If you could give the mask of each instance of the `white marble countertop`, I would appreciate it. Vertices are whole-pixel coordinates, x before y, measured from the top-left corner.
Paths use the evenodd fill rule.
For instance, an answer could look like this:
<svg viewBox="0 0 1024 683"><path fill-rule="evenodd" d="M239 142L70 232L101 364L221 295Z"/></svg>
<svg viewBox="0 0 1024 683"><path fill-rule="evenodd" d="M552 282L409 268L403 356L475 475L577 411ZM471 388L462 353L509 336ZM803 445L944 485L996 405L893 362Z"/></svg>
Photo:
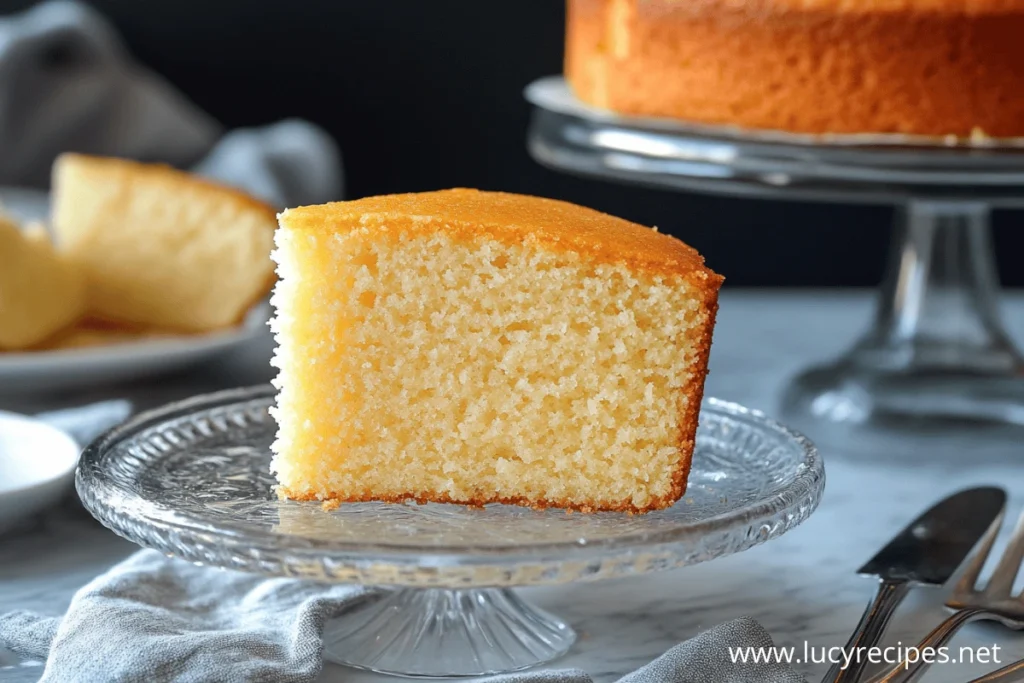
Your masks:
<svg viewBox="0 0 1024 683"><path fill-rule="evenodd" d="M825 451L828 485L822 505L809 521L784 537L741 554L692 567L644 577L549 589L527 589L528 598L569 620L581 636L571 652L556 665L586 669L598 683L613 681L706 627L743 615L753 616L771 632L778 645L829 647L843 645L873 590L873 584L853 572L911 518L941 496L970 484L1002 484L1011 494L1011 520L1024 502L1024 449L999 461L977 462L967 440L956 461L934 461L911 443L888 457L866 463ZM786 378L811 361L823 360L842 351L866 324L872 302L867 292L773 292L727 291L723 296L706 393L776 413L776 398ZM112 535L70 504L0 538L0 612L17 608L59 614L78 587L134 550L134 546ZM183 377L119 389L143 406L219 387L263 382L271 375L266 363L269 340L258 340L246 352ZM942 590L921 590L899 612L888 640L911 644L942 617ZM955 645L999 645L1003 663L1024 657L1024 638L996 626L969 626L956 640ZM936 666L926 681L960 683L992 667L964 664ZM80 395L10 401L0 407L29 411L83 402L93 397ZM1024 340L1024 296L1007 296L1006 307L1010 326L1018 340ZM327 665L321 680L360 682L394 680ZM810 681L820 679L826 665L799 665Z"/></svg>

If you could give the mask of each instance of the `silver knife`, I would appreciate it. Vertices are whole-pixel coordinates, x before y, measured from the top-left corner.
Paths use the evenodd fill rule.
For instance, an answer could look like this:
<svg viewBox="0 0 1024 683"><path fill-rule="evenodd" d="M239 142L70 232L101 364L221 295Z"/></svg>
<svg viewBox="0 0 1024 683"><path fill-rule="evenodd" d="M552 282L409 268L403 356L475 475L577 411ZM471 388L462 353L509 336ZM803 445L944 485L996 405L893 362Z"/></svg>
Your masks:
<svg viewBox="0 0 1024 683"><path fill-rule="evenodd" d="M912 586L943 586L954 574L973 548L992 526L1000 522L1006 503L1006 491L995 487L981 487L961 491L942 500L913 521L857 572L862 575L878 577L879 585L875 599L868 606L844 650L851 659L850 664L844 669L842 664L833 664L821 683L858 683L868 663L867 649L879 643L894 612ZM859 658L855 657L858 648L865 648Z"/></svg>

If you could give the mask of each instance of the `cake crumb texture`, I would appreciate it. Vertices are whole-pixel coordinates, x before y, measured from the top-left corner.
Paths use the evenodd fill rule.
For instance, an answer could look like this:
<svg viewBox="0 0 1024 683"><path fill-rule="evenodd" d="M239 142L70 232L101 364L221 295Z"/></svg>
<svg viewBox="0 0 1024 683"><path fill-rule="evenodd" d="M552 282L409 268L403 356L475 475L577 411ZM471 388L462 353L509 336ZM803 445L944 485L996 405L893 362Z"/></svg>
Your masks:
<svg viewBox="0 0 1024 683"><path fill-rule="evenodd" d="M273 208L240 192L165 166L66 153L55 162L52 222L62 252L83 271L87 279L89 311L93 317L141 326L184 331L208 331L239 323L250 306L268 293L273 284L273 264L269 257L276 222Z"/></svg>
<svg viewBox="0 0 1024 683"><path fill-rule="evenodd" d="M508 194L454 190L368 199L285 211L281 216L274 254L280 277L274 293L278 400L273 412L279 426L272 466L284 497L319 501L412 500L482 505L493 502L584 510L644 511L669 506L683 494L690 462L721 278L706 267L697 252L677 240L641 226L563 202Z"/></svg>

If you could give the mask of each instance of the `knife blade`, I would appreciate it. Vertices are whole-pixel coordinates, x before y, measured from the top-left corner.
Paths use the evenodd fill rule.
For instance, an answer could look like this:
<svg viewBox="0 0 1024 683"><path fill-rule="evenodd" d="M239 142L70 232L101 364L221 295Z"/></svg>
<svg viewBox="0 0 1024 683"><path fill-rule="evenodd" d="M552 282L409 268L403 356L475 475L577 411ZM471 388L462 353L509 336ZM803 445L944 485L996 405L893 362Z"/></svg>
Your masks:
<svg viewBox="0 0 1024 683"><path fill-rule="evenodd" d="M833 665L823 679L823 683L858 683L868 663L866 648L878 645L895 610L913 586L941 587L952 577L971 551L992 525L1000 523L1006 504L1006 491L997 487L978 487L957 492L938 502L908 525L858 571L861 575L877 577L879 584L875 598L868 606L844 650L851 658L847 667L840 663ZM853 656L859 651L863 653L860 657Z"/></svg>

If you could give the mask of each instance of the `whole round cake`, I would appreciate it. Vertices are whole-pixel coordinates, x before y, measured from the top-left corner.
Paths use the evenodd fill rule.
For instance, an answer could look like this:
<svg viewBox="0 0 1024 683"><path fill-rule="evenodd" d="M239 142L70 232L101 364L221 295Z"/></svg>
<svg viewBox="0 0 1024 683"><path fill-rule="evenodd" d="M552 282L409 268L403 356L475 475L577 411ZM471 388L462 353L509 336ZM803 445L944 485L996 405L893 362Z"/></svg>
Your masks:
<svg viewBox="0 0 1024 683"><path fill-rule="evenodd" d="M586 103L627 114L678 118L694 122L806 133L896 133L921 135L1009 137L1024 135L1024 0L568 0L565 74L576 95Z"/></svg>

